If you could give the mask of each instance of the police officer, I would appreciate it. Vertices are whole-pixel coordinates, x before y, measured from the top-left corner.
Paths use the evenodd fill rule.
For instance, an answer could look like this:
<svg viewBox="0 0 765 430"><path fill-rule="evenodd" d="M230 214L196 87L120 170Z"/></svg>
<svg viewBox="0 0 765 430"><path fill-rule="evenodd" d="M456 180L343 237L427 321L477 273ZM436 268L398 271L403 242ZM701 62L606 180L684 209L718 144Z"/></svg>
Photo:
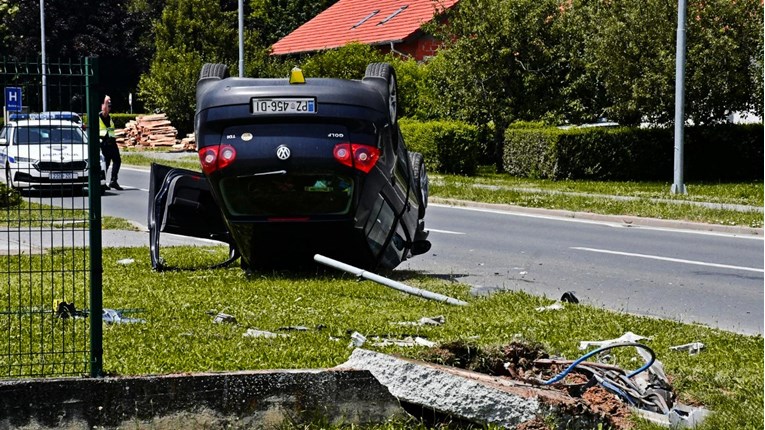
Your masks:
<svg viewBox="0 0 765 430"><path fill-rule="evenodd" d="M100 134L100 139L101 151L105 159L106 171L108 172L110 164L113 163L111 174L111 178L108 187L117 190L124 190L118 183L118 175L121 164L121 158L119 149L116 143L115 134L115 128L114 123L110 116L111 106L111 98L106 94L99 114Z"/></svg>

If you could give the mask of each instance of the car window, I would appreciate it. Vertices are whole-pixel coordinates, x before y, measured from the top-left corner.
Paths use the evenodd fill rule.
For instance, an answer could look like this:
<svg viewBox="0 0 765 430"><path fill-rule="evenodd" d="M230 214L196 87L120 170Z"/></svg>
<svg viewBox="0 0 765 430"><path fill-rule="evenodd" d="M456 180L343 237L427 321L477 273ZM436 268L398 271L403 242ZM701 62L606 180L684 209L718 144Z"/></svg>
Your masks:
<svg viewBox="0 0 765 430"><path fill-rule="evenodd" d="M55 143L64 144L81 144L86 142L84 135L80 129L76 127L66 126L32 126L28 127L17 127L15 135L15 144L22 145L35 145Z"/></svg>

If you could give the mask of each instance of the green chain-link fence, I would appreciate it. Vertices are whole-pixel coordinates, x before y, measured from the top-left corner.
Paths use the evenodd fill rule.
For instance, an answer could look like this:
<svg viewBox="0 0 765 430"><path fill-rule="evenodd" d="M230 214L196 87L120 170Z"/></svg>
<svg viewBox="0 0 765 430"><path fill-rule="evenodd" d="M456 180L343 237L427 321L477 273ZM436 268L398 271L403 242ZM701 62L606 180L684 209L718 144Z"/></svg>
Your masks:
<svg viewBox="0 0 765 430"><path fill-rule="evenodd" d="M99 102L92 90L97 73L92 60L50 63L9 61L0 59L0 87L4 91L3 127L0 133L0 159L2 171L0 190L0 378L10 378L85 375L98 376L101 372L101 293L100 186L103 176L99 155L97 114ZM87 122L76 122L81 117L89 118ZM49 113L41 115L44 105Z"/></svg>

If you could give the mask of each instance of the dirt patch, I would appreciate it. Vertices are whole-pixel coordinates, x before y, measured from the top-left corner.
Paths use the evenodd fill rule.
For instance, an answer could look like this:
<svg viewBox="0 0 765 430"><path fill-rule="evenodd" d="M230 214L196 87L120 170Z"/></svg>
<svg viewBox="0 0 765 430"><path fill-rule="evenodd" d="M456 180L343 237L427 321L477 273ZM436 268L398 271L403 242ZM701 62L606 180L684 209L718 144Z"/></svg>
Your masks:
<svg viewBox="0 0 765 430"><path fill-rule="evenodd" d="M546 424L540 417L536 417L533 419L520 424L516 428L516 430L551 430L551 427Z"/></svg>
<svg viewBox="0 0 765 430"><path fill-rule="evenodd" d="M563 371L568 365L556 364L539 364L538 361L549 362L549 355L541 345L513 342L505 346L484 348L464 342L453 342L436 347L425 353L423 359L427 361L527 383L541 379L548 380ZM547 387L565 393L580 401L573 412L569 406L567 412L583 416L600 416L615 429L628 430L633 428L630 418L630 409L620 398L598 385L590 386L586 385L591 375L574 369L559 383ZM549 430L549 426L539 417L524 423L517 428L523 430Z"/></svg>

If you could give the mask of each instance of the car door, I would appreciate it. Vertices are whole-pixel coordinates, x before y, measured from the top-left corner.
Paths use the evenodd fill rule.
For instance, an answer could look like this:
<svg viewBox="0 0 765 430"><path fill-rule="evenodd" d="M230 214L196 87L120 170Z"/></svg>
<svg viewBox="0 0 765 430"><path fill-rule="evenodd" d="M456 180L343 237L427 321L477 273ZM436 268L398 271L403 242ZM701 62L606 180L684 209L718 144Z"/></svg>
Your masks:
<svg viewBox="0 0 765 430"><path fill-rule="evenodd" d="M219 207L212 196L209 183L202 173L153 163L151 167L149 191L148 218L152 267L156 270L164 269L164 263L159 255L160 243L160 233L170 233L185 236L210 239L228 243L232 250L230 262L234 259L233 242Z"/></svg>

